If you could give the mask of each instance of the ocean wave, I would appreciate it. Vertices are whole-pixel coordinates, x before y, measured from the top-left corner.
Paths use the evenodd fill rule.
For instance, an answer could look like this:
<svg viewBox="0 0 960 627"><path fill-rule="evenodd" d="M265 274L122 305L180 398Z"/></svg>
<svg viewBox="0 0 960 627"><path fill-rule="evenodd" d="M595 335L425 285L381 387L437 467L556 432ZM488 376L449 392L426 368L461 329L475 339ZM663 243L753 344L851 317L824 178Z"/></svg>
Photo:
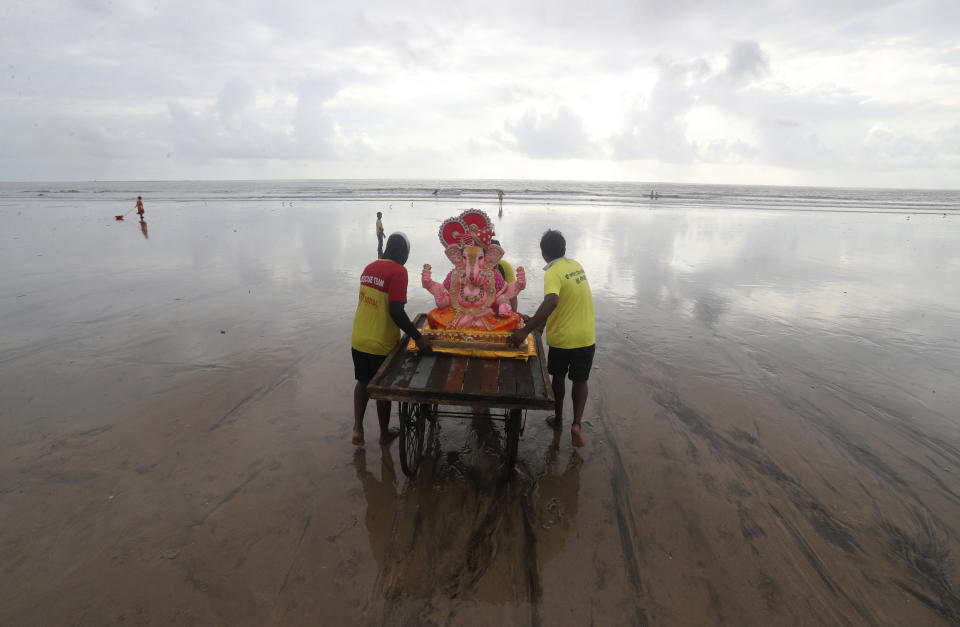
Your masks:
<svg viewBox="0 0 960 627"><path fill-rule="evenodd" d="M495 180L397 181L393 180L296 180L292 181L169 181L68 183L54 186L49 184L0 183L0 199L32 198L39 201L65 195L77 200L89 199L104 202L129 203L142 195L147 202L186 203L205 202L286 203L336 200L384 203L404 202L457 201L479 205L497 206L499 190L504 192L504 206L528 204L641 207L647 208L823 211L885 213L957 213L960 209L960 191L727 185L703 185L645 182L638 183L571 181Z"/></svg>

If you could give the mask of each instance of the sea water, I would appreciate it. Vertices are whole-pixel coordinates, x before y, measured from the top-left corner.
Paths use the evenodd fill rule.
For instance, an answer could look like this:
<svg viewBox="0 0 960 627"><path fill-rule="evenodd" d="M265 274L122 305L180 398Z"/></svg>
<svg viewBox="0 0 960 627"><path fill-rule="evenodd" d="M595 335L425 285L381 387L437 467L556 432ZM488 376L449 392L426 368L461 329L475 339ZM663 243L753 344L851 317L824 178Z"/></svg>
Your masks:
<svg viewBox="0 0 960 627"><path fill-rule="evenodd" d="M52 380L57 390L126 376L150 387L167 374L159 364L203 364L295 356L308 336L336 347L348 343L356 284L362 267L376 256L375 213L381 210L386 231L405 231L412 241L408 310L412 314L431 308L430 296L419 285L419 268L429 262L438 274L448 266L436 231L443 220L471 207L486 210L513 265L526 268L528 286L520 298L521 310L531 314L538 304L542 273L538 237L548 227L566 235L568 254L585 265L597 303L600 344L614 339L613 321L637 332L644 349L668 363L696 362L700 337L722 338L743 350L759 336L778 336L797 348L823 342L823 350L844 350L830 359L841 364L899 363L904 371L869 374L911 389L940 388L939 397L927 392L922 401L939 412L954 411L945 380L959 371L960 295L953 278L960 274L960 191L901 190L538 181L338 181L221 181L0 183L0 320L0 381L8 392L0 423L69 422L83 413L91 420L108 420L98 405L63 411L57 393L37 396ZM133 209L137 196L145 198L145 221L138 221ZM50 409L28 408L50 400Z"/></svg>
<svg viewBox="0 0 960 627"><path fill-rule="evenodd" d="M321 200L346 200L392 202L440 199L491 206L497 204L498 192L502 191L507 205L532 204L598 206L645 206L654 200L674 207L728 209L732 208L804 211L915 212L919 213L954 212L960 210L960 192L955 190L842 188L730 185L702 185L648 182L591 182L516 180L295 180L291 181L189 181L0 183L0 202L4 207L15 201L44 200L48 202L93 202L113 204L125 209L141 194L151 202L184 203L222 201L307 202Z"/></svg>

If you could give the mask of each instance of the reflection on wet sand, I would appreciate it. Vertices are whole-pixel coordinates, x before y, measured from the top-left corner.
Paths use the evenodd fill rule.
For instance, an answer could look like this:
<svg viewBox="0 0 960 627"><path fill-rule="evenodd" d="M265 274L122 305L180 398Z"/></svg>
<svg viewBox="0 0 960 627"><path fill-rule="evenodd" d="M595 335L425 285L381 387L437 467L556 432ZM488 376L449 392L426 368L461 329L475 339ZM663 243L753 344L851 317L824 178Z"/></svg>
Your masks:
<svg viewBox="0 0 960 627"><path fill-rule="evenodd" d="M398 504L397 477L389 447L381 448L379 478L367 470L366 459L366 449L359 446L353 456L357 479L361 482L366 502L366 513L364 521L369 537L371 551L378 564L379 570L383 571L386 548L392 533L393 523Z"/></svg>
<svg viewBox="0 0 960 627"><path fill-rule="evenodd" d="M561 433L555 432L547 452L543 474L532 478L534 491L528 494L527 506L532 512L530 523L535 537L538 562L538 573L542 571L566 543L570 535L575 531L577 514L579 504L580 470L583 464L583 460L576 449L564 452L561 460L560 447Z"/></svg>
<svg viewBox="0 0 960 627"><path fill-rule="evenodd" d="M537 624L540 620L541 584L539 575L560 550L576 528L580 468L583 462L576 452L561 455L557 433L548 444L539 462L517 469L516 473L506 478L501 470L505 437L502 427L483 412L459 425L439 421L431 425L424 461L418 479L408 482L399 496L394 485L395 471L389 453L382 453L381 480L376 480L363 467L365 454L357 453L355 459L367 502L366 520L371 550L377 558L379 571L372 604L381 606L378 622L389 624L441 624L457 616L457 620L481 620L490 607L496 607L514 622Z"/></svg>
<svg viewBox="0 0 960 627"><path fill-rule="evenodd" d="M806 355L788 340L740 333L722 341L701 335L694 338L700 365L635 360L634 355L652 354L657 348L638 340L620 311L605 309L603 327L607 336L619 335L620 349L606 353L604 382L598 391L597 418L610 442L638 441L636 430L625 418L636 415L643 425L643 443L638 451L646 472L628 479L625 510L641 514L632 529L655 619L671 621L686 615L712 616L760 625L790 612L792 622L830 624L919 624L934 615L953 625L960 619L960 606L951 549L956 546L960 493L945 479L960 462L960 450L951 440L949 423L935 413L869 392L874 382L863 373L825 374L821 365L844 361L821 347ZM691 591L685 610L660 604L676 588ZM639 407L629 412L615 390L625 384L635 388ZM763 604L750 604L751 593Z"/></svg>

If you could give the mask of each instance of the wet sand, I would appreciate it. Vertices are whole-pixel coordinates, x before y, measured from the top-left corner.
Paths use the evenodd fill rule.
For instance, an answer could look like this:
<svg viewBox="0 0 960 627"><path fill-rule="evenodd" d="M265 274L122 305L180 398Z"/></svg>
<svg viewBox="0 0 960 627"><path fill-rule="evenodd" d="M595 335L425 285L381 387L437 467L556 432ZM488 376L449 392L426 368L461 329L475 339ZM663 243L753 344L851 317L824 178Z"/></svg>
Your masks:
<svg viewBox="0 0 960 627"><path fill-rule="evenodd" d="M148 204L146 234L137 223L114 223L109 207L40 203L0 212L4 274L0 286L4 333L0 339L0 624L74 624L512 624L757 625L960 624L960 391L960 295L954 280L960 270L958 217L811 212L526 206L506 207L496 229L512 261L529 269L520 309L531 312L543 286L537 235L549 225L567 234L569 254L583 263L593 286L598 318L598 351L585 420L586 448L576 450L544 424L545 412L529 412L512 480L501 481L503 429L486 419L441 420L431 434L422 475L411 482L400 471L397 445L350 447L352 387L348 338L359 271L375 254L374 203ZM427 310L431 304L416 280L422 263L447 267L435 231L440 220L466 208L450 202L418 203L383 212L386 231L405 230L413 241L409 313ZM365 424L375 432L372 406Z"/></svg>

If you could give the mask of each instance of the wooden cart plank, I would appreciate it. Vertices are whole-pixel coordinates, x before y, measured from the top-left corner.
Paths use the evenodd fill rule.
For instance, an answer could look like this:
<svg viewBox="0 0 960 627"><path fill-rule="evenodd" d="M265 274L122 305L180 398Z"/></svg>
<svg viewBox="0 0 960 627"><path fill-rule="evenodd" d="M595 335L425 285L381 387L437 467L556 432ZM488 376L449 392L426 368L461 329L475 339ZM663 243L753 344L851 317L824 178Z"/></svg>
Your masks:
<svg viewBox="0 0 960 627"><path fill-rule="evenodd" d="M425 386L427 390L431 391L444 389L447 382L454 359L451 355L438 354L430 375Z"/></svg>
<svg viewBox="0 0 960 627"><path fill-rule="evenodd" d="M540 398L546 396L545 381L543 376L538 376L539 372L543 372L540 358L539 355L530 358L530 370L532 371L533 389L533 396Z"/></svg>
<svg viewBox="0 0 960 627"><path fill-rule="evenodd" d="M469 358L466 369L462 391L466 393L475 394L480 394L483 368L483 360L476 358Z"/></svg>
<svg viewBox="0 0 960 627"><path fill-rule="evenodd" d="M401 361L395 371L392 369L388 370L387 375L384 379L388 379L390 374L394 374L392 381L382 381L391 387L409 387L410 381L415 374L420 360L406 358Z"/></svg>
<svg viewBox="0 0 960 627"><path fill-rule="evenodd" d="M555 404L545 367L545 357L540 336L535 332L534 339L540 357L525 361L504 359L487 360L438 354L432 355L410 354L406 349L406 337L389 355L368 387L373 398L385 400L435 403L464 406L486 406L491 408L550 409ZM426 325L426 316L420 313L413 322L419 327Z"/></svg>
<svg viewBox="0 0 960 627"><path fill-rule="evenodd" d="M443 389L451 392L457 392L462 390L468 360L463 357L456 357L453 362L450 375Z"/></svg>
<svg viewBox="0 0 960 627"><path fill-rule="evenodd" d="M534 386L533 382L534 376L534 370L531 368L532 358L524 363L522 367L517 369L516 384L516 391L515 393L517 397L534 397Z"/></svg>
<svg viewBox="0 0 960 627"><path fill-rule="evenodd" d="M416 370L408 385L412 389L424 389L431 373L436 359L436 355L424 355L419 358Z"/></svg>
<svg viewBox="0 0 960 627"><path fill-rule="evenodd" d="M514 359L507 359L500 362L500 382L500 394L506 397L515 397L517 394L517 380L518 376L517 372L519 368L527 368L527 363Z"/></svg>
<svg viewBox="0 0 960 627"><path fill-rule="evenodd" d="M554 405L551 390L547 387L547 397L521 396L508 397L501 394L470 393L462 390L449 391L445 390L413 390L409 388L368 388L374 398L386 400L428 403L438 403L442 405L465 406L482 406L490 408L552 409ZM523 369L529 374L529 369Z"/></svg>
<svg viewBox="0 0 960 627"><path fill-rule="evenodd" d="M485 394L497 394L500 390L500 384L499 377L501 360L497 359L482 359L482 365L480 391Z"/></svg>
<svg viewBox="0 0 960 627"><path fill-rule="evenodd" d="M448 398L443 394L429 394L425 392L411 392L407 390L378 389L371 391L371 397L380 400L400 401L404 402L438 404L442 406L479 407L503 409L551 410L554 406L553 400L542 399L534 399L508 398L500 396L456 394Z"/></svg>
<svg viewBox="0 0 960 627"><path fill-rule="evenodd" d="M386 357L371 381L377 385L389 386L396 378L396 374L399 366L403 363L406 352L404 341L407 339L405 334L399 343L397 344Z"/></svg>

